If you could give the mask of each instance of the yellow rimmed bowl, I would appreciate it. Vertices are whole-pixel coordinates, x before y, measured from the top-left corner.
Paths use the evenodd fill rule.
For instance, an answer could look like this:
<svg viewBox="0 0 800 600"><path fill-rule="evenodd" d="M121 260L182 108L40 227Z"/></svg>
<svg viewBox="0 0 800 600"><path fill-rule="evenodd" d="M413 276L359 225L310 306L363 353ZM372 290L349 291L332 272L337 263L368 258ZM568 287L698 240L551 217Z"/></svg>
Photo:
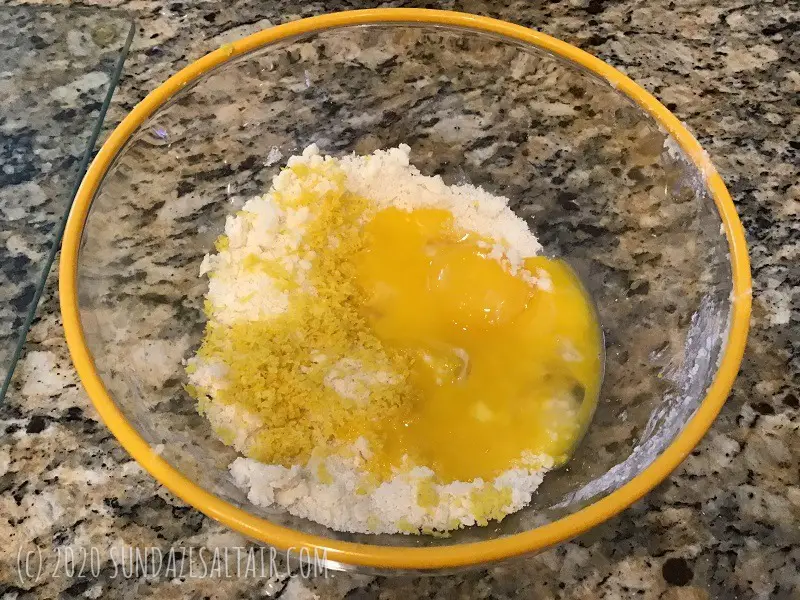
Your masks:
<svg viewBox="0 0 800 600"><path fill-rule="evenodd" d="M61 305L68 344L82 382L106 424L136 460L181 499L245 535L278 548L324 552L330 566L384 572L437 572L513 558L572 538L624 509L665 478L696 445L724 403L741 361L750 313L750 273L743 231L726 188L696 140L658 101L620 72L575 47L527 28L473 15L416 9L375 9L314 17L271 28L223 47L183 69L149 94L120 124L97 155L81 187L67 225L60 267ZM250 196L263 192L286 158L312 142L334 155L410 144L413 162L426 174L440 174L447 183L469 182L508 197L515 212L527 219L549 253L565 257L584 279L596 302L608 345L604 391L590 430L567 468L550 474L527 508L493 525L462 530L448 538L343 534L281 511L257 509L233 483L226 467L235 454L216 439L183 390L182 360L191 354L202 334L204 281L198 277L200 263L229 216Z"/></svg>

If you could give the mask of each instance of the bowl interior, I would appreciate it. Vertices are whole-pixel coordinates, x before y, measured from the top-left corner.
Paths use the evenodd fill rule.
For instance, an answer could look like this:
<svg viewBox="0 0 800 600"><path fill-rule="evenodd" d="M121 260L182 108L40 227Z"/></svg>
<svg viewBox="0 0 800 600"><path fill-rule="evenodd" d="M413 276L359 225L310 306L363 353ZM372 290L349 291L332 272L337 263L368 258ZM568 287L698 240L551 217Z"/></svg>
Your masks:
<svg viewBox="0 0 800 600"><path fill-rule="evenodd" d="M725 344L732 287L728 248L717 211L701 175L654 120L612 86L573 63L526 44L474 30L418 24L377 24L326 30L269 45L224 64L190 84L141 125L118 156L94 198L83 235L78 268L79 307L88 347L109 393L139 433L185 476L228 502L286 527L327 537L379 545L425 546L448 545L518 533L569 514L620 487L641 472L676 436L705 396ZM256 508L235 485L226 468L236 454L217 440L185 391L182 360L193 352L202 336L204 280L198 276L200 262L223 227L224 219L252 195L263 193L286 159L314 142L327 154L364 153L405 143L412 147L412 161L424 174L440 174L448 183L469 182L509 198L512 209L527 220L549 253L563 257L581 274L596 303L606 338L607 362L602 397L588 433L568 467L548 475L529 507L493 526L463 530L448 538L343 534L279 511Z"/></svg>

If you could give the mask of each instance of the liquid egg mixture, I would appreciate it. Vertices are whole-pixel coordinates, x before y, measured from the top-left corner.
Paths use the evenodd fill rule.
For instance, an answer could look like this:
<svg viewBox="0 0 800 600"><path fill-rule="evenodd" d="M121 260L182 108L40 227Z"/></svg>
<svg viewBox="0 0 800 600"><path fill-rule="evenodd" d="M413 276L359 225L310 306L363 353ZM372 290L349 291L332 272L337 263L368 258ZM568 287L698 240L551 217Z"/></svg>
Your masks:
<svg viewBox="0 0 800 600"><path fill-rule="evenodd" d="M366 226L367 246L356 260L359 283L366 293L363 307L376 334L386 344L412 354L411 379L420 392L404 422L390 424L386 431L388 461L396 465L404 454L415 458L414 462L429 466L443 481L491 479L508 469L525 454L553 456L557 463L565 459L593 412L601 373L599 329L590 302L576 277L563 262L540 257L526 258L519 273L513 275L497 260L489 256L492 243L454 227L452 214L443 210L417 210L408 213L391 207L378 213Z"/></svg>
<svg viewBox="0 0 800 600"><path fill-rule="evenodd" d="M208 320L202 346L187 362L188 389L219 439L243 455L229 465L234 480L257 506L275 506L341 531L443 535L452 529L496 521L528 504L545 474L568 458L592 417L602 377L602 336L590 299L572 270L562 261L540 256L541 247L526 224L507 207L507 200L470 185L446 186L439 177L426 177L410 164L407 145L366 156L322 157L314 145L288 162L266 195L251 199L227 224L214 253L205 257L200 272L210 278L205 308Z"/></svg>

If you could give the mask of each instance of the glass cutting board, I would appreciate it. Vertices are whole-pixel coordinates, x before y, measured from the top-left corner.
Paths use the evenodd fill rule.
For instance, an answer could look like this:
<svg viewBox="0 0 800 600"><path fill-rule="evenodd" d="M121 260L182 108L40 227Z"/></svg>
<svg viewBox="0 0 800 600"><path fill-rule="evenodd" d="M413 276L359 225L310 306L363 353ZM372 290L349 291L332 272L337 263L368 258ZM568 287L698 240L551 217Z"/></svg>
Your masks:
<svg viewBox="0 0 800 600"><path fill-rule="evenodd" d="M0 6L0 385L0 402L4 396L62 235L65 220L79 183L92 156L110 98L117 83L134 30L133 22L124 15L101 9Z"/></svg>

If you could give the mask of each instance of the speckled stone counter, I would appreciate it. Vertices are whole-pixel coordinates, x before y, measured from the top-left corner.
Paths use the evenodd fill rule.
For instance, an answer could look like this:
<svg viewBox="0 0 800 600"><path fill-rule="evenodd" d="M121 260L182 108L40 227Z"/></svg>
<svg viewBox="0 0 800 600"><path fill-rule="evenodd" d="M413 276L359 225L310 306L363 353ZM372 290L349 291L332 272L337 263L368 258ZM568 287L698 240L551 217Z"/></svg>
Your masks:
<svg viewBox="0 0 800 600"><path fill-rule="evenodd" d="M797 243L800 220L799 147L800 53L790 37L799 28L800 8L790 1L744 5L727 0L688 2L591 2L454 2L435 5L506 19L539 29L588 50L625 71L673 110L698 135L729 187L748 233L754 276L752 334L738 381L714 426L691 456L664 483L628 510L570 543L507 565L438 578L379 578L341 574L313 578L285 577L125 578L106 562L83 577L19 577L19 560L35 547L48 556L54 546L93 547L106 558L110 547L233 547L247 545L244 539L177 500L133 462L101 422L80 386L67 354L58 310L55 273L51 277L5 406L0 409L0 548L0 593L9 598L80 597L238 598L247 597L316 598L537 598L788 599L800 597L800 437L800 353ZM153 87L181 66L224 43L273 24L326 11L366 7L368 3L288 3L282 2L172 3L138 0L111 3L138 19L139 29L107 122L113 125Z"/></svg>
<svg viewBox="0 0 800 600"><path fill-rule="evenodd" d="M71 10L58 7L0 6L0 186L0 356L0 387L9 371L38 287L56 241L58 227L68 209L83 168L88 160L87 149L99 132L102 108L109 89L115 86L115 67L132 23L123 13L113 13L106 10Z"/></svg>

